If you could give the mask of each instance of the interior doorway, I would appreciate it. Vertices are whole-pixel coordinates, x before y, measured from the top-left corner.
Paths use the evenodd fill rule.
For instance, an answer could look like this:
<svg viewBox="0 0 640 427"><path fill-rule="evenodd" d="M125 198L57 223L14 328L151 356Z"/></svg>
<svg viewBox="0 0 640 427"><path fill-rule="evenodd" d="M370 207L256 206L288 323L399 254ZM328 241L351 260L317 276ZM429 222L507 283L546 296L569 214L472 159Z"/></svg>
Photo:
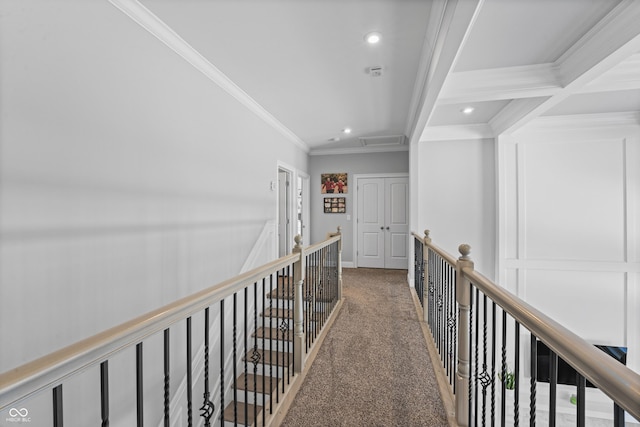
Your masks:
<svg viewBox="0 0 640 427"><path fill-rule="evenodd" d="M356 232L356 262L358 267L401 269L408 269L409 233L408 196L409 198L408 176L382 175L378 176L362 176L356 177Z"/></svg>
<svg viewBox="0 0 640 427"><path fill-rule="evenodd" d="M292 198L290 193L291 183L291 171L279 167L278 172L278 253L278 257L284 256L290 253L292 248L291 223L291 202Z"/></svg>

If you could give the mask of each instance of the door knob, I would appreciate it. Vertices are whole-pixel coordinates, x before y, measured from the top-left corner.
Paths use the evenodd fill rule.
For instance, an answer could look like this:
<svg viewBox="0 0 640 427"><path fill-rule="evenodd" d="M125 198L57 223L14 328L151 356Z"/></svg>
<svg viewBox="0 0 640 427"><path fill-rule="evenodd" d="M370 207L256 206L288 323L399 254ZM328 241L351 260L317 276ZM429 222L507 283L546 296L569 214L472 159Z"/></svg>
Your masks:
<svg viewBox="0 0 640 427"><path fill-rule="evenodd" d="M384 230L384 227L382 226L379 228L382 230Z"/></svg>
<svg viewBox="0 0 640 427"><path fill-rule="evenodd" d="M387 225L386 230L390 230L390 227L388 226Z"/></svg>

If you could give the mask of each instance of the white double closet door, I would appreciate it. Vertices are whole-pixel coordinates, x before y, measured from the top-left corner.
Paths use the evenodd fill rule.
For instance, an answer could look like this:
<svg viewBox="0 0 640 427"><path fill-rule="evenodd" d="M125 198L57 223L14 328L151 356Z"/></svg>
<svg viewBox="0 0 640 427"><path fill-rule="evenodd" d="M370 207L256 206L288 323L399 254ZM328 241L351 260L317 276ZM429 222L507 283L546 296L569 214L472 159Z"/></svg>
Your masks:
<svg viewBox="0 0 640 427"><path fill-rule="evenodd" d="M357 178L357 267L364 267L398 269L408 269L408 200L409 194L408 177L373 177L371 178Z"/></svg>

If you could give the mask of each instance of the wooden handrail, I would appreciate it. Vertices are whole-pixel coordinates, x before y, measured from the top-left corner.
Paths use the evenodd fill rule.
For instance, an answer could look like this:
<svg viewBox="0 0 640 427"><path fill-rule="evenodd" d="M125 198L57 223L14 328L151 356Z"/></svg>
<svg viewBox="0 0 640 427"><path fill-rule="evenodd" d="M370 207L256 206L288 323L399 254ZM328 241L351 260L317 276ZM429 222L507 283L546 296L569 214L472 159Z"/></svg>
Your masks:
<svg viewBox="0 0 640 427"><path fill-rule="evenodd" d="M497 285L473 269L473 264L468 256L470 249L469 245L460 245L459 249L463 256L457 260L452 256L433 244L429 236L429 231L425 230L425 238L412 231L413 236L459 270L462 278L458 286L464 286L463 281L470 282L524 327L541 340L554 352L630 414L640 420L640 375L614 359L507 290ZM464 338L469 331L462 331L462 318L459 332ZM467 397L462 392L461 401ZM462 422L466 422L466 417L462 416ZM459 351L464 352L462 346Z"/></svg>
<svg viewBox="0 0 640 427"><path fill-rule="evenodd" d="M621 407L640 420L640 375L598 349L591 344L505 289L498 286L481 274L471 269L464 268L463 273L476 287L507 312L517 321L545 343L549 348L607 395Z"/></svg>
<svg viewBox="0 0 640 427"><path fill-rule="evenodd" d="M266 276L276 272L300 259L301 254L291 254L210 287L145 314L8 371L0 374L0 410L41 391L53 388L71 376L112 357L116 353L141 341L241 290ZM320 247L340 239L339 235L311 247Z"/></svg>

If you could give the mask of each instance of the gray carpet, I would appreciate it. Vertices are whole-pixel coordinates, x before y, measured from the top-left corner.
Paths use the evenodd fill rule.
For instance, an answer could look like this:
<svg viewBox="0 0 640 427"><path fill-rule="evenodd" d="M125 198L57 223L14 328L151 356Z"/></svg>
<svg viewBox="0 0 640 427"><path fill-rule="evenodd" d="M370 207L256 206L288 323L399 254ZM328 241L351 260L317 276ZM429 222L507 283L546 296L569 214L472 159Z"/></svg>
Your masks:
<svg viewBox="0 0 640 427"><path fill-rule="evenodd" d="M332 426L448 426L447 416L438 391L438 386L406 278L407 270L345 269L343 273L343 307L327 336L299 392L295 398L282 424L287 427Z"/></svg>

